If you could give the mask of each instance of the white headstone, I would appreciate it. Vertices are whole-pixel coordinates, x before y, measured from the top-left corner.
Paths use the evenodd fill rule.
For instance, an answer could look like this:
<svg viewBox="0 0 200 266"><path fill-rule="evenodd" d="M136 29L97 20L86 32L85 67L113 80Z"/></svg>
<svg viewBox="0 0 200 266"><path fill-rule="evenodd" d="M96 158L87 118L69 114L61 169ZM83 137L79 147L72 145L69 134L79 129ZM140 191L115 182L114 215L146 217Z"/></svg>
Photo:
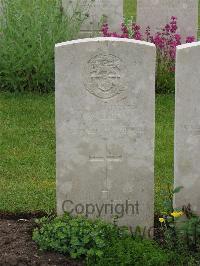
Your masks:
<svg viewBox="0 0 200 266"><path fill-rule="evenodd" d="M178 46L177 51L176 81L176 108L175 131L175 187L183 186L183 189L175 195L175 207L180 208L184 205L191 204L193 210L200 215L200 63L200 42Z"/></svg>
<svg viewBox="0 0 200 266"><path fill-rule="evenodd" d="M123 0L78 0L80 1L74 0L62 0L64 10L69 10L71 13L73 9L74 10L78 2L78 6L80 10L84 10L84 12L88 16L81 28L81 36L89 36L98 35L102 24L102 22L108 23L111 30L111 31L115 32L119 32L121 27L121 23L123 22Z"/></svg>
<svg viewBox="0 0 200 266"><path fill-rule="evenodd" d="M162 27L164 27L170 20L172 16L176 16L178 25L179 28L177 32L183 36L182 42L185 43L185 37L189 36L193 36L197 37L198 25L198 0L137 0L137 23L142 26L142 30L144 34L147 25L151 27L152 33L154 33Z"/></svg>
<svg viewBox="0 0 200 266"><path fill-rule="evenodd" d="M57 139L57 213L62 214L64 210L74 214L81 213L88 214L90 218L100 217L111 222L116 215L122 216L119 220L119 224L133 226L137 225L149 227L153 225L154 209L154 147L155 63L156 53L154 45L149 43L126 39L112 38L95 38L72 41L56 45L56 117Z"/></svg>

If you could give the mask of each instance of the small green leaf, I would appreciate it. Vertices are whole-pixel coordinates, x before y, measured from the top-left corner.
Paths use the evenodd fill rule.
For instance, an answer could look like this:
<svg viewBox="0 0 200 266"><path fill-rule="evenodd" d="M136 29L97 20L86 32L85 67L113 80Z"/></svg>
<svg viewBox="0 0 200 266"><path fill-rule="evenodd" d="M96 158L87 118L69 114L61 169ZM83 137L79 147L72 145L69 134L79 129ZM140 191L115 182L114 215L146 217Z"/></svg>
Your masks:
<svg viewBox="0 0 200 266"><path fill-rule="evenodd" d="M178 193L182 190L181 189L185 188L182 186L178 186L180 187L176 187L173 191L173 194Z"/></svg>

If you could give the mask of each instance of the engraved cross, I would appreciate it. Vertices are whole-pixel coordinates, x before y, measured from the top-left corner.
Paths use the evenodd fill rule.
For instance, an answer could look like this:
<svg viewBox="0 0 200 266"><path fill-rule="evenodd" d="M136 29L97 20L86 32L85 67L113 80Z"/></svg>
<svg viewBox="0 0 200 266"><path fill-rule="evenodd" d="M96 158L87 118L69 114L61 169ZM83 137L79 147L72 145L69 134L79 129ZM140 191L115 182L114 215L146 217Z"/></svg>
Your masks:
<svg viewBox="0 0 200 266"><path fill-rule="evenodd" d="M108 175L108 169L109 171L108 164L110 162L122 162L123 157L122 157L121 153L120 155L113 155L109 150L107 144L106 146L106 151L105 156L101 156L89 155L89 161L92 162L104 162L105 164L105 169L106 181L106 185L107 187ZM105 192L107 191L103 191L101 192Z"/></svg>
<svg viewBox="0 0 200 266"><path fill-rule="evenodd" d="M89 155L89 160L92 162L105 162L103 161L108 162L121 162L122 160L122 155L112 155L112 154L108 149L107 144L106 147L106 154L105 156L101 156Z"/></svg>

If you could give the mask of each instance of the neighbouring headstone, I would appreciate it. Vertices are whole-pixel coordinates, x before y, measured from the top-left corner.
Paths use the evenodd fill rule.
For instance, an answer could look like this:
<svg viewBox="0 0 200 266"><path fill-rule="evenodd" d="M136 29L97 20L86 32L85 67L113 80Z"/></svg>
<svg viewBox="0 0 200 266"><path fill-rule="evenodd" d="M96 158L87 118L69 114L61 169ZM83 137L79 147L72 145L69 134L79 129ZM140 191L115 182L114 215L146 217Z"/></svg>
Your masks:
<svg viewBox="0 0 200 266"><path fill-rule="evenodd" d="M176 84L176 105L175 128L175 187L184 187L181 191L175 195L174 203L176 208L181 208L190 204L193 211L200 215L200 141L200 65L200 42L182 45L177 48Z"/></svg>
<svg viewBox="0 0 200 266"><path fill-rule="evenodd" d="M183 36L182 41L185 42L185 37L189 36L193 36L197 37L198 27L198 0L137 0L137 22L142 28L142 32L144 33L147 26L150 26L153 34L162 27L164 27L170 20L172 16L176 16L178 25L179 28L177 32Z"/></svg>
<svg viewBox="0 0 200 266"><path fill-rule="evenodd" d="M72 13L77 8L81 10L83 10L87 17L81 28L81 31L80 36L83 37L89 37L98 36L101 28L102 22L108 23L111 30L111 31L115 32L119 32L120 30L121 24L123 21L123 0L78 0L80 1L74 0L62 0L62 2L64 10L68 10Z"/></svg>
<svg viewBox="0 0 200 266"><path fill-rule="evenodd" d="M73 41L57 44L55 49L56 71L56 117L57 139L57 213L61 214L66 211L72 214L83 214L91 218L100 217L111 222L115 216L120 216L119 224L133 226L137 225L149 227L153 225L154 209L154 147L155 63L156 51L154 45L149 43L126 39L112 38L93 38Z"/></svg>

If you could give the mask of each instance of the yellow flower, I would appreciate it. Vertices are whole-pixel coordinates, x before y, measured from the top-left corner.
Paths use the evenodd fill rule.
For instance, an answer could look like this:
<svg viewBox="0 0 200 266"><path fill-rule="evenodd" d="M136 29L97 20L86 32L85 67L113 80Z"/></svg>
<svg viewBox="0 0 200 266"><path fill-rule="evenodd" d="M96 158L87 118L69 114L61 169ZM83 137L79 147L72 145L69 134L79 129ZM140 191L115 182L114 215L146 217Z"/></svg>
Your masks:
<svg viewBox="0 0 200 266"><path fill-rule="evenodd" d="M160 223L161 223L165 222L165 219L163 218L159 218Z"/></svg>
<svg viewBox="0 0 200 266"><path fill-rule="evenodd" d="M175 211L171 213L171 217L172 216L175 218L177 218L183 215L184 213L181 211Z"/></svg>

